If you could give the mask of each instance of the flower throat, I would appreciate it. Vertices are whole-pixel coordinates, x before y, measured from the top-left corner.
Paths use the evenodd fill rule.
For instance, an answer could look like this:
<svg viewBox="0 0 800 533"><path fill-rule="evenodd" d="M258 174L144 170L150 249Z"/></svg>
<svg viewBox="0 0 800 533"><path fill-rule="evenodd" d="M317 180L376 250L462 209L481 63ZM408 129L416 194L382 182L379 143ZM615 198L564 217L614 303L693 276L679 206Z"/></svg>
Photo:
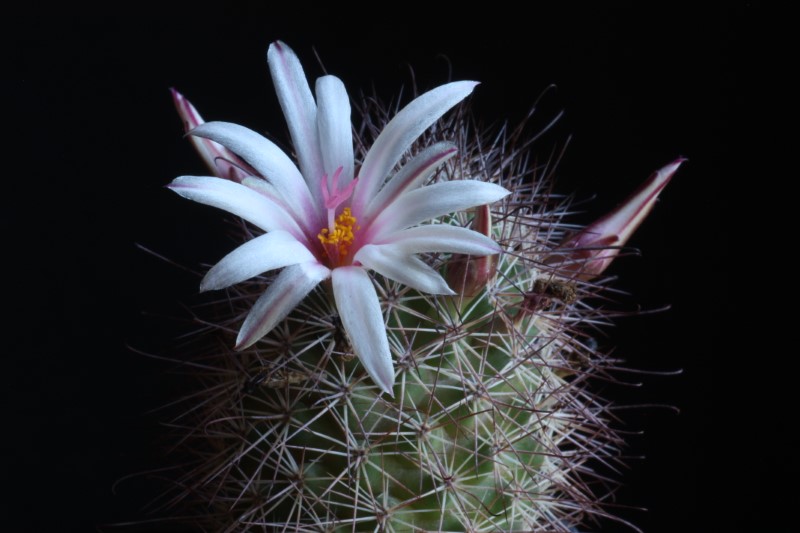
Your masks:
<svg viewBox="0 0 800 533"><path fill-rule="evenodd" d="M350 197L357 183L358 178L353 179L342 191L338 191L338 182L343 169L341 165L334 173L329 187L328 176L324 175L322 181L322 191L325 208L327 209L328 227L322 228L317 236L323 246L332 265L341 265L343 261L349 254L349 249L353 242L355 237L354 233L359 230L361 226L356 226L357 220L348 206L337 216L335 214L337 207Z"/></svg>

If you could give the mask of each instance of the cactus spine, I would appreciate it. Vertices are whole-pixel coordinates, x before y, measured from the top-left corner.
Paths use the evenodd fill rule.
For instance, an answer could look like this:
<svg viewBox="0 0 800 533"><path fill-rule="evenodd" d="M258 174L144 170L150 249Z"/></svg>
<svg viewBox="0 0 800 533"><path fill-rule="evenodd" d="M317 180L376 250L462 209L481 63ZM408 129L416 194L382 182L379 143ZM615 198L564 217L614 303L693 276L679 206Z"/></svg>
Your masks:
<svg viewBox="0 0 800 533"><path fill-rule="evenodd" d="M213 319L195 346L208 346L208 334L222 335L204 355L194 348L202 388L185 402L189 410L175 422L187 432L186 443L197 459L179 483L183 505L197 505L197 522L207 528L230 531L568 531L602 509L588 485L598 464L615 457L617 438L607 424L605 404L587 391L586 380L606 371L614 363L594 350L586 331L604 319L584 301L601 287L559 275L558 269L542 262L565 236L560 221L565 208L549 199L549 176L541 169L528 168L517 138L506 138L489 148L470 130L464 111L440 123L413 148L413 153L442 138L458 143L461 156L439 169L434 180L481 179L500 183L514 193L492 209L492 235L505 249L474 295L437 296L421 293L379 276L374 276L398 373L394 399L381 395L351 352L326 286L321 284L281 325L252 348L240 353L229 350L234 329L270 280L260 277L232 288L227 299L216 303L224 320ZM456 258L441 255L426 258L456 288L465 275ZM440 219L440 223L470 226L472 215L463 213ZM243 225L243 240L252 237Z"/></svg>
<svg viewBox="0 0 800 533"><path fill-rule="evenodd" d="M512 193L495 204L439 217L434 223L470 228L494 239L502 248L500 255L475 257L430 252L421 259L444 276L456 295L431 295L372 273L395 366L394 397L381 391L354 353L338 315L330 279L321 283L264 337L238 353L231 350L236 329L275 276L265 274L232 286L224 299L212 302L200 315L204 327L193 338L191 368L200 385L183 403L187 408L173 423L184 433L183 448L194 455L169 502L179 502L191 520L204 529L223 531L394 532L419 531L485 532L504 531L570 531L608 513L603 506L603 466L617 460L619 439L609 425L607 403L593 395L587 384L594 378L607 376L617 363L598 351L589 333L608 319L590 301L604 288L598 277L644 216L681 161L657 174L619 212L574 235L562 221L568 204L550 195L552 168L529 165L529 145L519 128L490 137L476 132L464 107L435 123L406 153L405 160L444 140L456 144L459 155L440 165L430 182L477 180L501 185ZM357 163L388 122L386 110L372 100L363 103L361 127L355 134ZM247 180L248 169L235 160L236 155L205 144L207 161L225 160L220 176L234 181ZM188 122L203 123L193 107L175 92L178 108ZM255 237L249 225L240 224L243 242Z"/></svg>

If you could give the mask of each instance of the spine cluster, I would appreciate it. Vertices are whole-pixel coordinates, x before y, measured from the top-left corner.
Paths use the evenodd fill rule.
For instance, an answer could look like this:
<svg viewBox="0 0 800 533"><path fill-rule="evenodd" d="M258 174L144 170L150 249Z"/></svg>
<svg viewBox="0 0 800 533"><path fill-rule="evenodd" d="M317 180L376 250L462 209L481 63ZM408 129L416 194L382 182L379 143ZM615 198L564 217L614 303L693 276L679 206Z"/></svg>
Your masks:
<svg viewBox="0 0 800 533"><path fill-rule="evenodd" d="M601 472L618 458L618 438L610 427L606 402L594 396L589 383L612 372L616 363L597 351L591 333L608 320L590 301L603 288L596 281L582 280L550 259L567 234L563 219L568 204L551 195L551 167L531 165L520 131L502 131L490 138L476 133L463 109L435 125L412 149L412 155L443 139L457 143L459 156L444 163L433 180L479 179L500 184L513 193L486 213L458 213L437 222L468 227L485 226L505 251L493 259L430 255L426 262L446 275L452 288L470 287L454 296L431 296L374 275L397 372L394 399L380 393L351 351L326 285L321 285L266 337L242 353L229 350L236 327L270 279L259 277L229 289L227 297L198 311L205 326L187 347L198 389L181 403L185 409L172 423L182 434L181 449L192 457L167 499L177 514L205 529L219 531L387 532L442 531L462 532L571 531L607 513L601 503L609 490ZM366 141L383 127L384 110L369 103L358 138ZM250 229L242 225L242 240L251 238Z"/></svg>

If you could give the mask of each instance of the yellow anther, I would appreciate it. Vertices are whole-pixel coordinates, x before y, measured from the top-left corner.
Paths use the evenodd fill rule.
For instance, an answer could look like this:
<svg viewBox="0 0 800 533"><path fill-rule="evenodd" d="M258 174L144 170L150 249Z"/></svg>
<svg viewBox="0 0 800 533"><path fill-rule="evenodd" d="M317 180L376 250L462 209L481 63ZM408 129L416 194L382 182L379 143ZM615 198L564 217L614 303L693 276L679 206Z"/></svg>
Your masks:
<svg viewBox="0 0 800 533"><path fill-rule="evenodd" d="M333 229L323 228L317 236L323 245L336 245L336 249L340 256L346 256L349 250L349 246L354 242L354 232L360 228L355 226L357 219L352 214L350 208L345 208L340 215L336 218Z"/></svg>

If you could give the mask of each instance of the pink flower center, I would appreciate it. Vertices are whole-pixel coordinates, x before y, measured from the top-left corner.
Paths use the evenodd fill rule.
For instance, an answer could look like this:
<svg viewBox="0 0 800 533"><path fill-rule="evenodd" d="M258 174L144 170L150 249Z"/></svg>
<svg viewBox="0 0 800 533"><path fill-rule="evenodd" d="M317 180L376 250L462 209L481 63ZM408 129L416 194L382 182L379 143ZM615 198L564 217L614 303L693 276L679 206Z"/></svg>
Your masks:
<svg viewBox="0 0 800 533"><path fill-rule="evenodd" d="M322 193L325 207L327 211L328 227L321 229L317 237L323 245L332 266L342 266L349 254L349 249L355 239L355 232L361 228L356 226L357 220L352 214L350 207L345 207L337 218L336 211L339 206L350 198L359 178L353 179L350 184L342 190L338 190L339 179L344 167L339 167L334 173L329 182L329 177L324 175L322 181Z"/></svg>

